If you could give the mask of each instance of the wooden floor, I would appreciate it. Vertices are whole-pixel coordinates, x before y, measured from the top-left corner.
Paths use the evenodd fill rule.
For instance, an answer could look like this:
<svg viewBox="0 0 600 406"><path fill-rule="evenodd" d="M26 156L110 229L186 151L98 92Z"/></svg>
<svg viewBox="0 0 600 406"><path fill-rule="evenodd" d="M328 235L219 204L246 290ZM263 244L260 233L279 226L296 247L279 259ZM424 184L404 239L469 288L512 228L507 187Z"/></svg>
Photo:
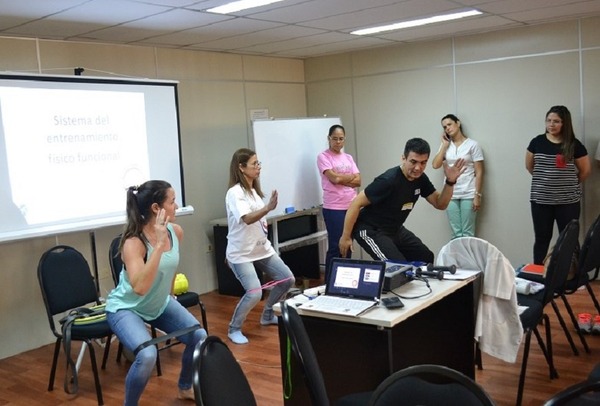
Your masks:
<svg viewBox="0 0 600 406"><path fill-rule="evenodd" d="M53 346L48 345L0 361L0 405L97 405L89 359L87 353L81 369L78 395L67 395L62 388L64 373L64 361L62 352L54 391L47 392L47 385ZM557 321L552 310L548 308L552 325L555 363L561 378L549 380L547 366L535 339L533 339L523 401L524 405L540 405L554 393L583 379L596 363L600 363L600 336L587 336L592 353L588 354L581 351L581 345L575 336L580 352L580 356L574 356ZM259 325L258 321L263 301L251 313L244 327L244 331L250 341L249 345L238 346L227 341L248 377L259 406L283 406L277 330L275 326L264 327ZM484 355L484 371L477 371L476 378L499 406L514 405L520 369L522 348L517 362L513 365ZM182 347L176 346L160 352L163 369L162 377L152 376L139 405L190 405L194 402L177 400L177 383ZM216 291L201 296L208 313L209 333L226 339L227 325L238 298L219 295ZM124 380L129 364L125 361L118 365L115 360L117 346L114 342L106 370L100 372L105 405L121 405L123 400ZM584 290L568 297L576 312L594 312L592 301ZM600 298L600 283L594 281L593 286L596 293ZM193 310L197 317L200 311Z"/></svg>

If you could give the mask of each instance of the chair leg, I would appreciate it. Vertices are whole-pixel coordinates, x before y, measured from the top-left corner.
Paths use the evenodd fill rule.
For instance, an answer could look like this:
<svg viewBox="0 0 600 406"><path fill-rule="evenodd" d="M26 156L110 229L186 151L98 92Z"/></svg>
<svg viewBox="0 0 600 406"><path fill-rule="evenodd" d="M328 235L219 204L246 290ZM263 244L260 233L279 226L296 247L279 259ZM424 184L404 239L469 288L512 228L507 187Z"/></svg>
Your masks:
<svg viewBox="0 0 600 406"><path fill-rule="evenodd" d="M549 367L549 375L550 379L554 379L559 377L557 371L553 362L553 354L551 334L550 321L548 315L544 314L543 319L545 327L546 341L545 345L539 332L536 327L533 331L540 347Z"/></svg>
<svg viewBox="0 0 600 406"><path fill-rule="evenodd" d="M54 386L55 377L58 359L59 354L60 352L61 342L61 338L57 338L54 351L53 358L49 380L48 389L46 390L51 391L52 391Z"/></svg>
<svg viewBox="0 0 600 406"><path fill-rule="evenodd" d="M101 367L103 370L106 369L106 365L109 353L112 340L113 337L111 333L106 339L106 341L104 351L103 359Z"/></svg>
<svg viewBox="0 0 600 406"><path fill-rule="evenodd" d="M585 285L597 311L597 314L600 314L600 304L597 299L589 282Z"/></svg>
<svg viewBox="0 0 600 406"><path fill-rule="evenodd" d="M207 335L209 334L208 325L207 321L206 312L204 304L203 304L200 300L198 304L201 310L202 326L205 330ZM599 312L600 314L600 309Z"/></svg>
<svg viewBox="0 0 600 406"><path fill-rule="evenodd" d="M116 359L117 363L120 363L121 357L123 350L123 346L121 342L119 342L117 353L117 357Z"/></svg>
<svg viewBox="0 0 600 406"><path fill-rule="evenodd" d="M525 339L525 343L523 353L523 357L520 375L517 395L516 406L521 406L522 402L524 386L526 371L527 367L528 357L530 346L531 336L532 330L530 329L526 334Z"/></svg>
<svg viewBox="0 0 600 406"><path fill-rule="evenodd" d="M87 343L90 356L93 373L94 378L97 397L98 401L98 405L101 406L104 404L103 401L102 391L100 383L98 370L96 361L95 352L92 341L88 339Z"/></svg>
<svg viewBox="0 0 600 406"><path fill-rule="evenodd" d="M567 326L554 299L550 302L553 308L559 322L563 330L572 350L574 354L574 355L578 356L579 352L577 348L574 343L573 339Z"/></svg>
<svg viewBox="0 0 600 406"><path fill-rule="evenodd" d="M160 350L158 344L156 344L157 353L156 364L157 372L157 376L161 376L162 374L162 372L160 360ZM156 329L153 327L151 327L152 338L156 338L157 336Z"/></svg>
<svg viewBox="0 0 600 406"><path fill-rule="evenodd" d="M571 320L581 342L586 353L590 353L591 352L586 340L582 331L579 327L575 316L572 308L565 294L560 295Z"/></svg>
<svg viewBox="0 0 600 406"><path fill-rule="evenodd" d="M483 370L482 361L482 355L481 350L479 346L478 342L476 342L475 347L475 362L478 368L478 370Z"/></svg>
<svg viewBox="0 0 600 406"><path fill-rule="evenodd" d="M157 376L162 376L162 372L160 360L160 356L158 348L158 344L156 344L157 352L156 364L157 372Z"/></svg>

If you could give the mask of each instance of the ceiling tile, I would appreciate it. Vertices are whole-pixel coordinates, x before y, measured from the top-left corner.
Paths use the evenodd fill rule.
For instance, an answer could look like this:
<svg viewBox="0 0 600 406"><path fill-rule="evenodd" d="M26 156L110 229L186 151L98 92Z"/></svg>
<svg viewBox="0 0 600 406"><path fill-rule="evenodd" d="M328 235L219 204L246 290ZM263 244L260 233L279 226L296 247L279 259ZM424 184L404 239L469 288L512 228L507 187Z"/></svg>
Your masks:
<svg viewBox="0 0 600 406"><path fill-rule="evenodd" d="M371 46L381 46L389 43L423 41L498 30L514 26L539 24L544 22L570 20L581 17L600 16L600 0L287 0L229 15L222 15L205 12L208 8L224 4L229 0L0 0L0 35L72 41L96 41L100 42L255 54L302 57L352 51ZM358 37L348 33L354 29L392 23L472 8L479 8L485 15L455 21L364 37Z"/></svg>

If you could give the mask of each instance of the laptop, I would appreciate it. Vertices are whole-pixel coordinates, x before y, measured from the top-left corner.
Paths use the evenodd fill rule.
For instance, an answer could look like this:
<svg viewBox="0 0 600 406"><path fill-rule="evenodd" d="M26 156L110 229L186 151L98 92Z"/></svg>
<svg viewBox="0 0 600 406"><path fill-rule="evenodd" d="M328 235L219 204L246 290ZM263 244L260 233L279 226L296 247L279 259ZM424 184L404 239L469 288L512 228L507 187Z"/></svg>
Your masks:
<svg viewBox="0 0 600 406"><path fill-rule="evenodd" d="M386 263L382 261L344 258L333 258L331 262L331 268L326 286L325 294L317 297L301 305L303 310L350 316L358 316L379 303L384 280Z"/></svg>

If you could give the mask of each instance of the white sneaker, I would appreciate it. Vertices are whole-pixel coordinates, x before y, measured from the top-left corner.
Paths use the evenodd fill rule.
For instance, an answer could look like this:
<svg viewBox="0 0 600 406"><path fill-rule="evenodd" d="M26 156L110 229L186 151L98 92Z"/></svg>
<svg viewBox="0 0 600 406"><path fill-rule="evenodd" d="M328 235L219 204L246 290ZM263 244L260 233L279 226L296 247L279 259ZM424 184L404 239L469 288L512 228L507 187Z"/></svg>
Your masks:
<svg viewBox="0 0 600 406"><path fill-rule="evenodd" d="M230 339L233 343L238 344L247 344L249 341L242 333L241 331L234 331L236 332L228 333L229 340Z"/></svg>

